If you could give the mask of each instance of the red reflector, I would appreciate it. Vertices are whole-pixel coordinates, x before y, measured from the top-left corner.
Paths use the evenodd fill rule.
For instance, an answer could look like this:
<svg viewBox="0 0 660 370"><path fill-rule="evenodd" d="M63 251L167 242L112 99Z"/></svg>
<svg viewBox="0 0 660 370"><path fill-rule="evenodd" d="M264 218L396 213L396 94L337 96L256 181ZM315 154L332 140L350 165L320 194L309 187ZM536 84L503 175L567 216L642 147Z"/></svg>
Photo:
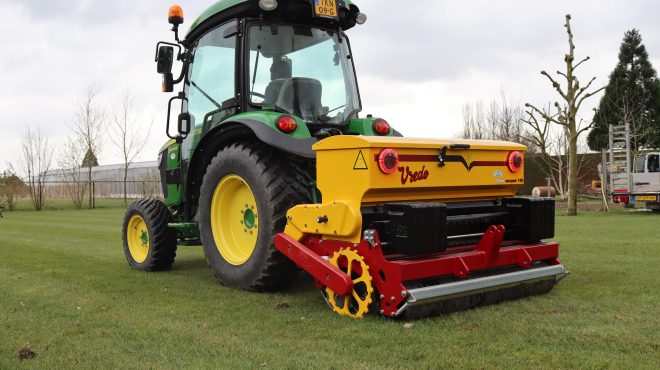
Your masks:
<svg viewBox="0 0 660 370"><path fill-rule="evenodd" d="M386 174L390 174L394 172L397 168L399 163L399 158L397 152L393 149L384 149L379 155L378 159L379 167L382 172Z"/></svg>
<svg viewBox="0 0 660 370"><path fill-rule="evenodd" d="M297 127L297 125L296 121L293 117L284 115L279 118L278 119L276 123L279 130L285 133L290 133L294 131Z"/></svg>
<svg viewBox="0 0 660 370"><path fill-rule="evenodd" d="M389 125L386 121L382 119L379 119L373 122L372 126L373 130L379 135L385 135L389 134L390 130L390 126Z"/></svg>
<svg viewBox="0 0 660 370"><path fill-rule="evenodd" d="M522 154L518 151L514 151L510 152L508 157L507 162L508 167L511 172L515 173L521 170L523 163L523 158Z"/></svg>

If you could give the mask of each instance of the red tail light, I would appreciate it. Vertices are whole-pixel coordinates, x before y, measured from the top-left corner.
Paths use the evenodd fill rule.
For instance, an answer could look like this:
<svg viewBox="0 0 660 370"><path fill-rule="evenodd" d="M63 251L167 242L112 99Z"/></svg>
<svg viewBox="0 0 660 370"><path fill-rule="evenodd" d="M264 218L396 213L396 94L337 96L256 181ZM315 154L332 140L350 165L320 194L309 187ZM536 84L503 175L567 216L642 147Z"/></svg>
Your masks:
<svg viewBox="0 0 660 370"><path fill-rule="evenodd" d="M397 152L393 149L385 149L380 152L378 157L378 161L379 167L382 172L386 174L390 174L394 172L397 168L399 163L399 158Z"/></svg>
<svg viewBox="0 0 660 370"><path fill-rule="evenodd" d="M297 125L296 121L293 117L285 115L284 115L280 117L279 117L276 123L277 126L279 130L285 133L290 133L294 131L297 127Z"/></svg>
<svg viewBox="0 0 660 370"><path fill-rule="evenodd" d="M379 135L385 135L389 134L390 130L390 126L385 120L381 119L378 119L374 121L372 125L372 129Z"/></svg>
<svg viewBox="0 0 660 370"><path fill-rule="evenodd" d="M508 167L511 172L515 173L521 170L523 165L523 158L522 154L518 151L514 151L510 152L508 157L507 162Z"/></svg>
<svg viewBox="0 0 660 370"><path fill-rule="evenodd" d="M613 202L616 203L629 203L630 200L628 195L619 195L616 193L624 193L628 191L627 189L618 189L614 191L613 198Z"/></svg>

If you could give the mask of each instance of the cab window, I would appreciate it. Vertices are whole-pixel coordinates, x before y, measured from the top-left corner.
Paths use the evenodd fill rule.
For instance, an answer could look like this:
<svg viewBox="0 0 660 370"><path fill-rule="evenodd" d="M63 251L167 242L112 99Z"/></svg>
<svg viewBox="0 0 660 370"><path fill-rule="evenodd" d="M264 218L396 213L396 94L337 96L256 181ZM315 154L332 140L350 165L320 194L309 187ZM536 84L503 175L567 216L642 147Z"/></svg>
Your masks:
<svg viewBox="0 0 660 370"><path fill-rule="evenodd" d="M224 33L228 28L234 26L234 21L219 27L203 36L199 41L196 47L187 85L188 95L188 102L187 107L193 121L193 126L197 129L204 125L205 120L210 121L217 114L232 115L232 112L222 111L222 102L235 97L235 49L236 41L234 36L225 38Z"/></svg>
<svg viewBox="0 0 660 370"><path fill-rule="evenodd" d="M648 172L651 173L656 173L660 172L660 157L658 154L648 155L647 168Z"/></svg>

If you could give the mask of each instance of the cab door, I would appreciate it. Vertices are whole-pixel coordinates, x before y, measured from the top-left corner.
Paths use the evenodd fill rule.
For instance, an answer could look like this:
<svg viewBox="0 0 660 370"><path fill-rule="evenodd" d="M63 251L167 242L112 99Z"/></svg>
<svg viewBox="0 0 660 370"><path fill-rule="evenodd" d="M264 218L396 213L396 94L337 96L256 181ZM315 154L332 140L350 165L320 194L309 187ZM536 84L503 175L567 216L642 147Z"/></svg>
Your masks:
<svg viewBox="0 0 660 370"><path fill-rule="evenodd" d="M236 58L237 42L235 32L230 32L236 29L236 21L231 21L208 32L197 41L193 50L193 59L185 83L184 91L187 99L183 105L183 111L190 113L192 131L183 142L181 152L183 165L186 167L195 148L201 138L211 127L213 123L217 123L236 113L236 105L230 102L236 101L237 82L237 71Z"/></svg>

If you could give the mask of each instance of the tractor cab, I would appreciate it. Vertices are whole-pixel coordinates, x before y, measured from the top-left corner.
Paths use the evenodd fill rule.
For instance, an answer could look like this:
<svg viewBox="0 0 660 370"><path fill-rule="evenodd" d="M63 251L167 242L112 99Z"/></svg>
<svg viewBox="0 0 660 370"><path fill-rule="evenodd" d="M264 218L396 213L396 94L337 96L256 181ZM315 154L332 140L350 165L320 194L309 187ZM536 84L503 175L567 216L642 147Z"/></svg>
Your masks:
<svg viewBox="0 0 660 370"><path fill-rule="evenodd" d="M350 120L357 119L361 105L350 46L344 31L366 21L366 16L348 0L273 0L249 1L221 0L212 6L193 23L184 40L179 40L179 26L183 21L183 11L175 5L170 11L170 18L177 43L159 42L157 50L158 73L163 74L163 91L172 92L176 84L183 83L183 89L175 99L183 100L177 133L169 136L181 142L192 136L185 144L186 153L192 155L191 149L208 132L236 114L252 112L267 112L289 115L285 122L277 125L282 134L312 136L323 130L323 135L349 132ZM183 64L178 78L173 78L172 67L175 56ZM268 114L259 116L258 121L267 125L269 120ZM354 134L365 134L362 129ZM304 126L295 133L297 126ZM388 129L385 134L394 133ZM311 154L311 141L308 145Z"/></svg>

